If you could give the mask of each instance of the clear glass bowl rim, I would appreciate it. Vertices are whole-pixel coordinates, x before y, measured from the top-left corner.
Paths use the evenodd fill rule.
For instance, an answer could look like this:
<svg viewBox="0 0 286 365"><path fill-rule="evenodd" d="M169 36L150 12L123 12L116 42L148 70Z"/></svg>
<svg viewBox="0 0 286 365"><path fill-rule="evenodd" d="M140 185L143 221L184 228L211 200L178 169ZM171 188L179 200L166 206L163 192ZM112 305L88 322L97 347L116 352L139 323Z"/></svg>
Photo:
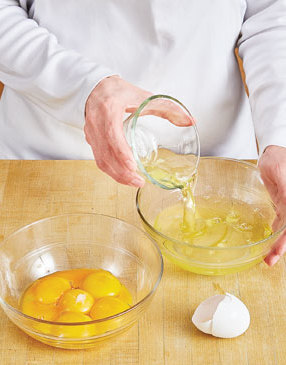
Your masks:
<svg viewBox="0 0 286 365"><path fill-rule="evenodd" d="M192 245L191 247L206 250L218 250L218 251L242 249L252 247L258 245L278 236L280 233L286 229L286 224L278 230L265 239L259 241L244 245L232 247L208 247L196 245ZM141 211L139 202L141 191L144 187L137 190L136 199L136 205L137 211L139 215L142 220L151 230L164 239L175 243L179 245L185 246L189 246L189 243L182 241L177 240L168 236L157 230L146 220ZM218 157L211 156L205 157L200 156L200 159L207 160L205 159L232 161L252 168L252 169L257 171L257 167L252 163L247 162L232 158ZM273 208L275 208L273 203L269 198L269 201Z"/></svg>
<svg viewBox="0 0 286 365"><path fill-rule="evenodd" d="M30 320L44 324L54 325L59 326L74 326L91 325L108 321L117 318L124 316L124 315L133 311L137 308L142 306L143 303L156 292L160 282L163 274L164 266L162 254L156 242L147 234L141 229L129 223L124 220L111 216L103 214L91 213L73 213L69 214L68 213L48 217L35 221L20 228L15 231L9 235L0 243L0 247L6 243L11 237L15 236L19 233L33 226L44 222L63 217L80 216L86 216L103 217L109 219L114 220L118 222L123 223L139 231L151 241L153 245L157 252L160 259L160 267L161 267L159 275L153 287L147 295L137 303L133 305L128 309L115 315L96 320L85 322L75 322L77 323L63 322L49 321L35 318L25 314L9 304L0 296L0 303L5 307L12 311L18 315Z"/></svg>
<svg viewBox="0 0 286 365"><path fill-rule="evenodd" d="M171 100L176 103L180 105L192 119L194 119L192 115L188 109L185 105L175 98L171 96L162 94L156 94L158 95L153 95L146 99L142 103L135 112L130 115L125 121L132 119L131 134L131 146L134 157L138 167L145 176L154 184L164 189L169 190L173 190L179 188L179 186L174 187L170 187L160 183L151 176L148 173L141 162L137 152L136 147L135 130L138 118L141 112L150 101L158 99L164 99ZM199 163L200 157L200 141L196 124L189 126L194 129L196 138L196 142L198 151L198 155L196 157L196 162L194 170L194 174L197 171Z"/></svg>

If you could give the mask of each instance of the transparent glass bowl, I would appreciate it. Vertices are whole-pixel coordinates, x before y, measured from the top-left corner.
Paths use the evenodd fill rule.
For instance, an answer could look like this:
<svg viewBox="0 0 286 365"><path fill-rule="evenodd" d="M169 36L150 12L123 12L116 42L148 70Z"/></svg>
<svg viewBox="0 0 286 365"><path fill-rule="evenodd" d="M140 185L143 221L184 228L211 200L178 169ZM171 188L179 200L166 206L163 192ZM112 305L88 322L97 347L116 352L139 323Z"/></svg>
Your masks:
<svg viewBox="0 0 286 365"><path fill-rule="evenodd" d="M162 277L163 269L163 262L161 254L155 242L139 229L118 219L102 215L90 214L73 214L52 217L35 222L17 231L5 239L0 248L0 305L11 321L30 336L46 344L57 347L75 349L92 347L99 341L105 340L124 331L134 324L145 311L149 305ZM133 297L133 307L121 313L108 318L75 324L53 322L35 319L24 314L19 311L19 298L28 286L37 279L57 271L74 269L77 268L101 268L112 272L130 291ZM84 333L83 337L58 337L59 328L67 333Z"/></svg>
<svg viewBox="0 0 286 365"><path fill-rule="evenodd" d="M155 229L153 225L156 217L165 208L178 204L183 204L179 190L167 191L159 188L147 182L144 187L138 190L136 199L137 209L145 230L158 243L162 253L170 260L184 269L200 274L211 275L222 275L245 270L262 261L269 252L273 244L286 227L281 224L271 236L258 242L234 247L214 247L192 246L187 243L176 240ZM275 210L272 202L260 176L259 170L255 165L237 160L211 157L202 157L198 170L198 179L195 190L195 196L207 196L216 195L222 198L239 200L250 204L255 209L260 209L270 226L275 218Z"/></svg>
<svg viewBox="0 0 286 365"><path fill-rule="evenodd" d="M198 132L195 123L183 127L181 123L186 124L195 121L189 111L179 100L167 95L153 95L144 101L135 112L128 117L123 123L125 136L132 150L134 158L142 175L154 184L164 189L169 190L179 188L185 181L190 179L197 170L200 156L200 144Z"/></svg>

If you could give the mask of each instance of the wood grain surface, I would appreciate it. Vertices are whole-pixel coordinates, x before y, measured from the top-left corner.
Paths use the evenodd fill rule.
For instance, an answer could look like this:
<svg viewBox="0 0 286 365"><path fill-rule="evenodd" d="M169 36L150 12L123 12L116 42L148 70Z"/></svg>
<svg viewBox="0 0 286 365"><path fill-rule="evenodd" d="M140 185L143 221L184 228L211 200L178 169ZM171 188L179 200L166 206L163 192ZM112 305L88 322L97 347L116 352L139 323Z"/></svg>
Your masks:
<svg viewBox="0 0 286 365"><path fill-rule="evenodd" d="M263 263L249 271L224 277L204 277L183 271L165 260L165 271L156 296L148 311L132 329L110 342L89 350L61 350L44 345L30 338L15 327L0 310L0 365L96 365L223 365L286 365L286 277L285 262L283 258L276 266L270 269ZM4 237L23 225L42 218L63 213L75 213L84 212L108 214L128 221L136 225L140 225L135 206L135 189L119 185L98 170L92 161L2 161L0 163L0 234ZM218 339L199 332L191 323L190 318L196 307L201 301L215 294L214 283L219 284L223 289L240 297L250 310L251 316L251 324L249 330L243 335L235 339Z"/></svg>

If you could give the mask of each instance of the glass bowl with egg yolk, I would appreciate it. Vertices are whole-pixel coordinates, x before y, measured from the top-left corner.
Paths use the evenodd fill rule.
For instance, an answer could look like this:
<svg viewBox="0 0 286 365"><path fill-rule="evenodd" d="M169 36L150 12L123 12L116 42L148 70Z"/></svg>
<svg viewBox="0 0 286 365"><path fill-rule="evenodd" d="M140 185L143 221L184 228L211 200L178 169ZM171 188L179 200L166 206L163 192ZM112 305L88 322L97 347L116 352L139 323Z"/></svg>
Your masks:
<svg viewBox="0 0 286 365"><path fill-rule="evenodd" d="M184 192L179 189L171 191L161 189L150 183L146 183L144 187L138 190L136 199L137 209L143 225L148 234L157 242L163 254L172 262L184 269L198 274L211 275L225 275L245 270L261 262L270 251L273 245L285 228L286 216L276 220L275 206L268 193L260 176L259 170L255 164L232 159L211 157L201 157L196 179L190 186L192 190Z"/></svg>
<svg viewBox="0 0 286 365"><path fill-rule="evenodd" d="M52 346L71 349L89 348L104 340L110 339L132 327L149 306L161 279L163 268L163 261L160 251L155 242L139 229L118 219L102 215L90 214L71 214L53 217L41 220L22 228L6 238L0 247L0 304L7 315L17 326L33 338Z"/></svg>

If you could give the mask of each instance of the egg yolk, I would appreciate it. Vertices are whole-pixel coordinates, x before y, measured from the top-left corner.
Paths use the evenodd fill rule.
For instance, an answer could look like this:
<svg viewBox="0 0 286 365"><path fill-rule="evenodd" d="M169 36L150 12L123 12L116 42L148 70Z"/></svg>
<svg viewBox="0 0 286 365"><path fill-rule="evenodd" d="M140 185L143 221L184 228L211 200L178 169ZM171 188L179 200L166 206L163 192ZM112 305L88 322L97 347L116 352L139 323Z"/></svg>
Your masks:
<svg viewBox="0 0 286 365"><path fill-rule="evenodd" d="M82 284L82 289L87 291L95 298L100 298L106 296L114 296L120 293L121 288L121 284L119 280L114 276L110 272L102 270L91 274L87 276L84 280Z"/></svg>
<svg viewBox="0 0 286 365"><path fill-rule="evenodd" d="M58 322L74 323L81 322L86 322L91 321L91 318L89 316L82 313L76 312L66 311L68 312L64 312L55 320Z"/></svg>
<svg viewBox="0 0 286 365"><path fill-rule="evenodd" d="M77 338L86 337L92 335L93 335L93 326L87 326L83 325L75 326L62 326L60 325L55 327L53 332L57 336L62 337ZM82 313L76 312L64 312L57 318L57 322L75 323L84 322L88 322L92 320L89 316Z"/></svg>
<svg viewBox="0 0 286 365"><path fill-rule="evenodd" d="M73 288L79 288L82 282L85 278L88 275L98 270L92 269L71 269L73 270L68 270L56 272L50 275L50 277L60 277L69 280L70 283Z"/></svg>
<svg viewBox="0 0 286 365"><path fill-rule="evenodd" d="M34 324L35 330L40 332L62 337L74 338L90 336L101 334L119 327L122 321L120 317L97 323L84 325L72 325L72 323L87 322L112 316L128 309L132 304L132 296L126 287L113 275L109 272L101 269L75 269L55 273L37 280L24 292L21 298L20 306L23 313L35 318L55 322L60 322L71 323L71 325L67 325L43 323L38 322Z"/></svg>
<svg viewBox="0 0 286 365"><path fill-rule="evenodd" d="M35 288L36 298L39 302L46 304L51 304L56 302L61 296L65 291L71 288L70 282L66 279L58 277L48 277L40 281L39 279L39 281Z"/></svg>
<svg viewBox="0 0 286 365"><path fill-rule="evenodd" d="M130 308L130 306L126 303L119 299L114 297L104 297L97 300L91 310L90 313L91 318L95 320L100 319L101 319L115 315L124 311Z"/></svg>
<svg viewBox="0 0 286 365"><path fill-rule="evenodd" d="M35 318L49 321L53 321L59 314L59 312L57 308L54 304L47 304L39 303L36 299L34 295L30 294L27 294L23 299L21 305L22 312L25 314Z"/></svg>
<svg viewBox="0 0 286 365"><path fill-rule="evenodd" d="M83 290L79 289L70 289L64 293L60 299L59 304L59 306L66 311L88 313L90 310L93 305L94 301L93 297L87 292Z"/></svg>
<svg viewBox="0 0 286 365"><path fill-rule="evenodd" d="M116 297L117 298L126 303L130 306L134 303L133 302L132 296L128 289L127 289L123 284L119 293Z"/></svg>

